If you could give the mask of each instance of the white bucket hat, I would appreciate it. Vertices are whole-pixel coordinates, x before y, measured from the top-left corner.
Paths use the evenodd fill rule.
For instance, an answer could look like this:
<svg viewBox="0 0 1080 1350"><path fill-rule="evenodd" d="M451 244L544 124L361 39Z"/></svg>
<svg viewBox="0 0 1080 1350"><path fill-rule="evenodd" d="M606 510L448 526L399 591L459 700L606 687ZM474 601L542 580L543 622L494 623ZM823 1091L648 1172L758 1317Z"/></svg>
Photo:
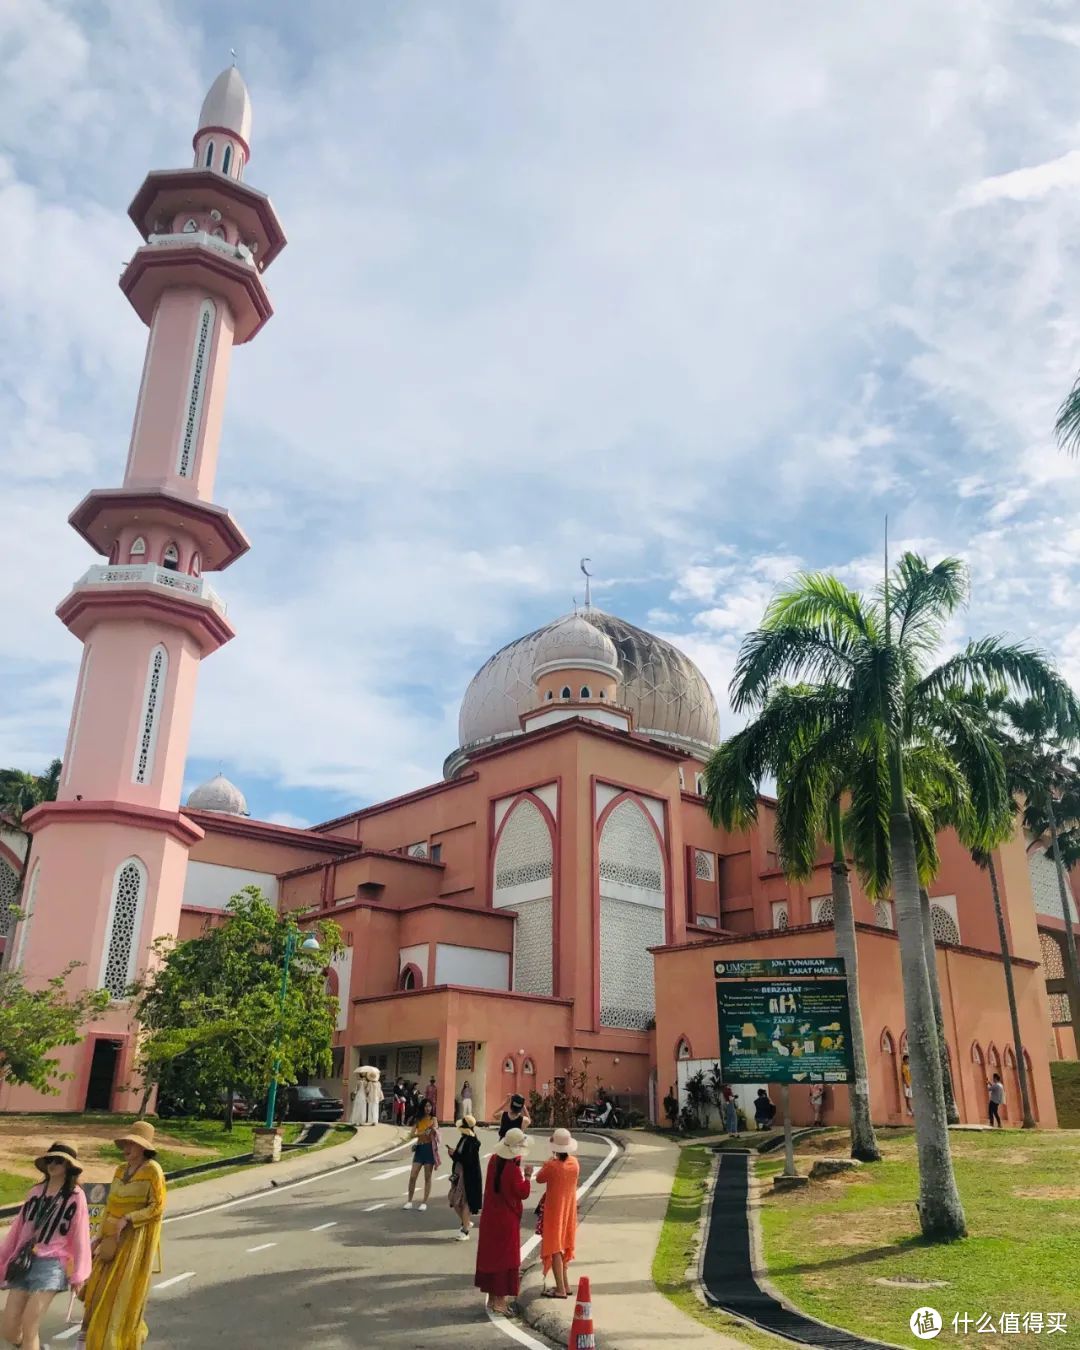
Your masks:
<svg viewBox="0 0 1080 1350"><path fill-rule="evenodd" d="M509 1130L502 1140L492 1149L495 1156L508 1160L514 1159L525 1155L529 1149L531 1141L524 1131L514 1128Z"/></svg>
<svg viewBox="0 0 1080 1350"><path fill-rule="evenodd" d="M578 1144L568 1129L561 1127L556 1129L550 1139L552 1153L564 1153L573 1154L578 1151Z"/></svg>

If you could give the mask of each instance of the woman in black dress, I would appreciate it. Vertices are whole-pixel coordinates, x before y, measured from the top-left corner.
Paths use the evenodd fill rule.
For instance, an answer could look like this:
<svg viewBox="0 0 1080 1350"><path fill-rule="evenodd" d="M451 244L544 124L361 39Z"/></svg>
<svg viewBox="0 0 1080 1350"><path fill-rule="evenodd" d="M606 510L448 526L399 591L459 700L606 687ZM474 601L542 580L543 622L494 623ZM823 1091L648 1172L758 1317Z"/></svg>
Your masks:
<svg viewBox="0 0 1080 1350"><path fill-rule="evenodd" d="M456 1240L463 1241L469 1240L472 1224L472 1216L480 1213L482 1206L482 1177L480 1161L480 1143L475 1133L476 1121L472 1115L465 1115L458 1124L460 1135L458 1142L449 1155L453 1162L450 1189L450 1204L459 1217L460 1230Z"/></svg>
<svg viewBox="0 0 1080 1350"><path fill-rule="evenodd" d="M523 1097L519 1094L513 1094L509 1099L508 1105L509 1109L502 1112L499 1130L499 1140L503 1139L509 1130L516 1129L526 1131L531 1122L524 1110L525 1103Z"/></svg>

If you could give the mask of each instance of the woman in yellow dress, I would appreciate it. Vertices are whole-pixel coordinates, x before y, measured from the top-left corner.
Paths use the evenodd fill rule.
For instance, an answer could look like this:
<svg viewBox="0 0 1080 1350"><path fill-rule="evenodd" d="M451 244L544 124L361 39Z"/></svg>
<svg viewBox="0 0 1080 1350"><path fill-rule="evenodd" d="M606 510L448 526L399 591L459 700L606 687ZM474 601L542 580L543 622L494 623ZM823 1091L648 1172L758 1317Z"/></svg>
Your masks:
<svg viewBox="0 0 1080 1350"><path fill-rule="evenodd" d="M160 1233L166 1202L166 1186L163 1171L154 1158L154 1126L141 1120L115 1141L126 1159L114 1175L94 1252L93 1268L82 1293L85 1308L80 1343L88 1350L139 1350L149 1333L143 1317L152 1274L160 1270Z"/></svg>

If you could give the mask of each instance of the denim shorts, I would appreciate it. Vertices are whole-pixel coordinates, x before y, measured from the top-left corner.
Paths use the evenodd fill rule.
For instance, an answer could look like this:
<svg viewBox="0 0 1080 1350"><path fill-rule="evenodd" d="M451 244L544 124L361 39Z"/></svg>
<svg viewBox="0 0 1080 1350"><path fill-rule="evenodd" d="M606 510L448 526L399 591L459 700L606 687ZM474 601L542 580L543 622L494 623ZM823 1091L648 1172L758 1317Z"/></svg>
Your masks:
<svg viewBox="0 0 1080 1350"><path fill-rule="evenodd" d="M9 1289L32 1293L41 1292L63 1292L69 1289L69 1281L63 1262L56 1258L45 1258L35 1255L32 1259L30 1271L22 1278L12 1278L8 1285Z"/></svg>

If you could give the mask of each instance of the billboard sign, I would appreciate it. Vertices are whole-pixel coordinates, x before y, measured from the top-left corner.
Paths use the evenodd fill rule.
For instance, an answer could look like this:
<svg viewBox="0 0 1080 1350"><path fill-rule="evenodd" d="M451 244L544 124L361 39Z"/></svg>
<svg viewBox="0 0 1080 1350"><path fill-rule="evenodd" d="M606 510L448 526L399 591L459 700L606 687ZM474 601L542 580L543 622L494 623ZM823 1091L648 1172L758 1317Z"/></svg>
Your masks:
<svg viewBox="0 0 1080 1350"><path fill-rule="evenodd" d="M840 1084L854 1081L846 980L825 979L812 981L751 981L716 985L722 1074L725 1083L823 1083Z"/></svg>

